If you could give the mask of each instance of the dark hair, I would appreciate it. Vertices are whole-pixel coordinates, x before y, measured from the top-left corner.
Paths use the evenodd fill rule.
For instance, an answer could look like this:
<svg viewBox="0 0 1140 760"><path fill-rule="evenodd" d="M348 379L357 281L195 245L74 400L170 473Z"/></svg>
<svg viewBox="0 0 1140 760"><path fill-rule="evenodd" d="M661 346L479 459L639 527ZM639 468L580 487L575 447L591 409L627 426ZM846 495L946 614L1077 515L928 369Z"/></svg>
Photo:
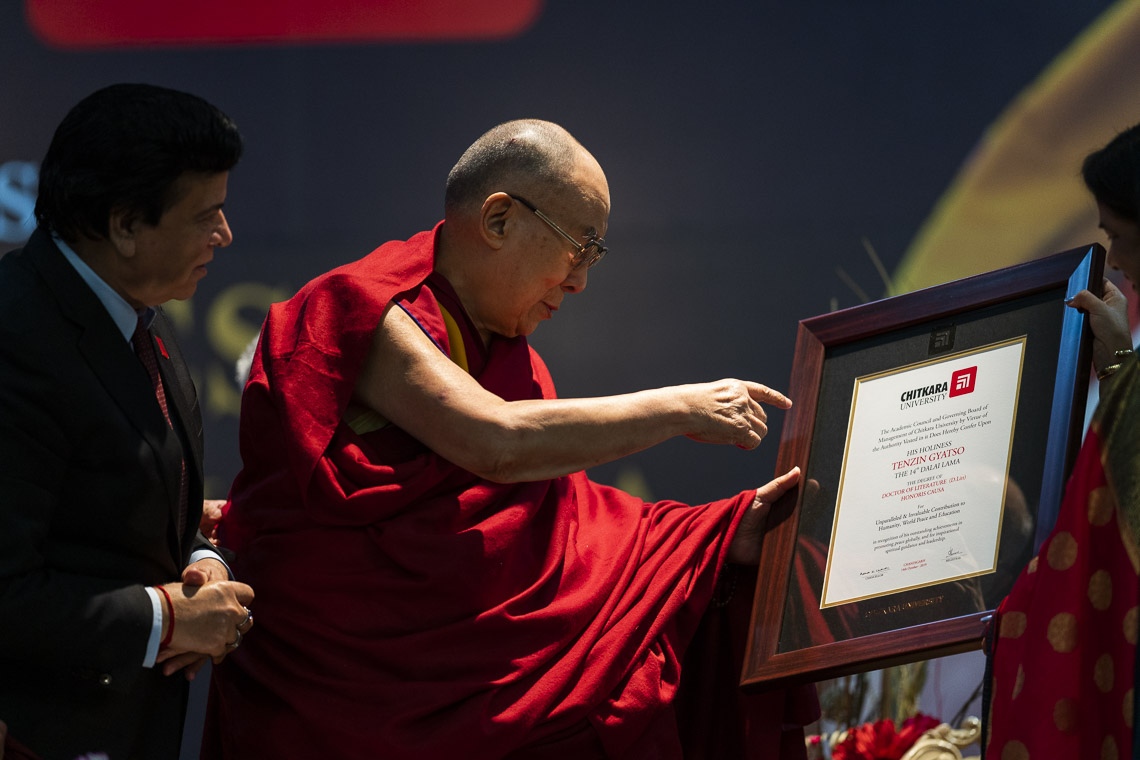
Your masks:
<svg viewBox="0 0 1140 760"><path fill-rule="evenodd" d="M533 119L506 122L489 130L467 149L449 173L445 194L445 210L448 216L463 207L473 203L481 203L489 194L498 190L506 192L523 192L521 188L508 186L514 182L524 181L542 184L563 182L573 164L577 142L561 127L550 122Z"/></svg>
<svg viewBox="0 0 1140 760"><path fill-rule="evenodd" d="M1129 221L1140 223L1140 123L1119 134L1103 148L1087 156L1082 165L1082 176L1086 185L1097 201L1110 209L1113 213Z"/></svg>
<svg viewBox="0 0 1140 760"><path fill-rule="evenodd" d="M81 235L97 239L107 237L110 214L115 210L135 214L147 224L156 225L164 212L177 202L177 180L186 172L210 174L228 171L240 160L243 142L235 125L223 112L197 96L157 86L142 84L116 84L97 91L76 104L57 127L41 167L35 214L38 223L72 242Z"/></svg>

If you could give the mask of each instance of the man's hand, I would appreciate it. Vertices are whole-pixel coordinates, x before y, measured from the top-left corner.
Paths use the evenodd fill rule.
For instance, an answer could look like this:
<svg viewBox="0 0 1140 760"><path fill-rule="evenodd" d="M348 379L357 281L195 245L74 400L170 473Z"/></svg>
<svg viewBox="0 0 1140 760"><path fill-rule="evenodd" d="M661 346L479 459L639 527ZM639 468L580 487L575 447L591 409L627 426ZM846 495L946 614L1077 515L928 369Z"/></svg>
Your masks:
<svg viewBox="0 0 1140 760"><path fill-rule="evenodd" d="M759 562L762 546L763 530L771 504L800 481L801 473L797 466L791 470L757 489L754 499L742 518L728 550L728 562L755 565Z"/></svg>
<svg viewBox="0 0 1140 760"><path fill-rule="evenodd" d="M193 681L210 656L193 652L188 652L163 660L161 653L156 662L161 662L164 675L170 676L182 669L186 681Z"/></svg>
<svg viewBox="0 0 1140 760"><path fill-rule="evenodd" d="M187 678L193 678L207 655L217 664L240 644L242 636L252 628L253 622L249 607L254 597L253 589L246 584L225 580L199 586L183 583L165 584L173 609L172 621L164 621L164 636L167 631L167 623L174 626L170 644L159 653L156 662L165 663L163 670L168 675L184 667L188 667Z"/></svg>
<svg viewBox="0 0 1140 760"><path fill-rule="evenodd" d="M186 567L182 574L182 583L191 586L202 586L213 581L226 581L230 580L229 572L225 564L216 558L204 558Z"/></svg>
<svg viewBox="0 0 1140 760"><path fill-rule="evenodd" d="M186 567L182 574L183 585L194 587L217 581L228 581L230 577L228 570L224 563L214 558L204 558ZM208 659L208 655L195 652L186 652L166 659L160 654L156 661L163 663L163 673L168 676L183 669L187 681L192 681ZM221 504L225 502L215 502Z"/></svg>

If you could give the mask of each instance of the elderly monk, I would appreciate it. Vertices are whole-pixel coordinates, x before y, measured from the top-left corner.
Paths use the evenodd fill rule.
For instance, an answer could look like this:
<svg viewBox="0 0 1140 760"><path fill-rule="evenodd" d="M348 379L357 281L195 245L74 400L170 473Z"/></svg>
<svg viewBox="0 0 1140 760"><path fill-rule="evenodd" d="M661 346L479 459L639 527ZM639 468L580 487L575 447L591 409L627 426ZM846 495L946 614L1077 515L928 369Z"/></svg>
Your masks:
<svg viewBox="0 0 1140 760"><path fill-rule="evenodd" d="M561 127L529 119L494 127L467 150L448 176L444 222L407 240L387 243L364 258L319 277L267 316L244 396L241 419L242 469L220 535L237 556L235 571L258 590L258 631L214 673L204 757L439 758L682 757L675 707L682 656L710 603L725 563L756 563L765 507L800 479L796 469L755 490L697 508L675 502L649 503L589 480L583 470L679 436L753 449L768 431L762 403L789 408L788 398L757 383L731 380L663 388L604 398L557 399L547 368L525 338L586 285L590 267L602 258L610 202L607 181L597 161ZM773 757L784 719L782 697L765 750Z"/></svg>

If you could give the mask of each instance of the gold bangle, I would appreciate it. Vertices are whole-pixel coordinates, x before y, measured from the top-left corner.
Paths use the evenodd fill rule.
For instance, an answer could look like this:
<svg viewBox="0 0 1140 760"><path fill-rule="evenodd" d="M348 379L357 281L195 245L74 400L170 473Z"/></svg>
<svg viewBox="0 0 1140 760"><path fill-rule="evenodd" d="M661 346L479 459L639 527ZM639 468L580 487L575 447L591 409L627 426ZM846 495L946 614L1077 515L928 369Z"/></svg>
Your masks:
<svg viewBox="0 0 1140 760"><path fill-rule="evenodd" d="M1117 372L1124 364L1119 362L1108 366L1107 366L1098 371L1096 375L1098 381L1102 381Z"/></svg>
<svg viewBox="0 0 1140 760"><path fill-rule="evenodd" d="M1114 353L1115 358L1119 360L1121 359L1125 359L1134 355L1135 353L1134 349L1130 348L1128 349L1124 349L1116 350Z"/></svg>

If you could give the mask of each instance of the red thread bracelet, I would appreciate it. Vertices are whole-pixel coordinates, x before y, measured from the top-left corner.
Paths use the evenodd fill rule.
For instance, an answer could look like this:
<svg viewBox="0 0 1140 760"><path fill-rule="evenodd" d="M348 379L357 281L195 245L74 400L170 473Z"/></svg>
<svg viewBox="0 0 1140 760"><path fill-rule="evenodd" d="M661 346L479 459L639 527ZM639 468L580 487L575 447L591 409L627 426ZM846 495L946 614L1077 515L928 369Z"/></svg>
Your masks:
<svg viewBox="0 0 1140 760"><path fill-rule="evenodd" d="M168 647L172 641L175 625L175 618L173 604L169 593L163 585L157 585L155 588L162 593L169 609L169 623L166 634L160 643L160 650Z"/></svg>

